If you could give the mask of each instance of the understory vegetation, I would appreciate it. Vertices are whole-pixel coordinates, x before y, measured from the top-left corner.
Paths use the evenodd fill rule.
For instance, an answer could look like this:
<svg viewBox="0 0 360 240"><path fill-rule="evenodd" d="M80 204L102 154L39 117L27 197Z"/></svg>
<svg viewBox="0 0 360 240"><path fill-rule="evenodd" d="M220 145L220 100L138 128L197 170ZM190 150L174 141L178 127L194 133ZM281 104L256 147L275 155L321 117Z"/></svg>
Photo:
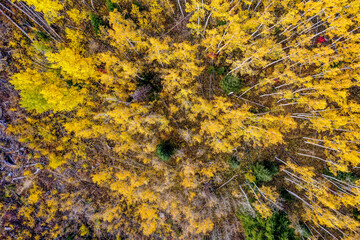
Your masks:
<svg viewBox="0 0 360 240"><path fill-rule="evenodd" d="M0 3L0 29L4 21L7 30L0 35L0 74L1 78L0 135L0 239L264 239L269 240L333 239L358 240L360 236L360 0L242 0L94 0L89 1L59 0L7 0ZM11 89L10 83L15 88L10 95L3 88Z"/></svg>

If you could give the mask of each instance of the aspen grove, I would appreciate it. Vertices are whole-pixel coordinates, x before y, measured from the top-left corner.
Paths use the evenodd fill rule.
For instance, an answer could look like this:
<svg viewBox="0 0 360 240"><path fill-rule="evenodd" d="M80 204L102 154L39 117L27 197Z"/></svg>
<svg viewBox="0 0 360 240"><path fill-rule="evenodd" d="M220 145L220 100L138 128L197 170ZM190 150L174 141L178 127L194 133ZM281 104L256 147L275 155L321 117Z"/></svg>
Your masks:
<svg viewBox="0 0 360 240"><path fill-rule="evenodd" d="M360 0L97 0L1 0L0 5L0 19L7 27L7 35L0 40L0 49L9 49L10 64L5 70L9 82L17 92L10 100L8 112L12 117L3 127L3 134L16 137L25 152L23 157L10 158L8 154L19 154L0 141L1 178L0 189L0 235L5 239L279 239L360 239Z"/></svg>

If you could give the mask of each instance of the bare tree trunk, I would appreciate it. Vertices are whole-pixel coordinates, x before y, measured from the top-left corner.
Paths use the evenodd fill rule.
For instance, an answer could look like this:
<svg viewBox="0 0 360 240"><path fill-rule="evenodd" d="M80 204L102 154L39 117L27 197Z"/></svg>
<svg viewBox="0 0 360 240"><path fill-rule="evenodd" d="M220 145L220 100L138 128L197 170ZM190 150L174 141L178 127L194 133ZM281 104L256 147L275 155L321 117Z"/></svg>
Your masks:
<svg viewBox="0 0 360 240"><path fill-rule="evenodd" d="M32 42L34 42L32 38L27 34L25 30L20 27L15 21L4 12L0 9L0 14L2 14L14 25Z"/></svg>

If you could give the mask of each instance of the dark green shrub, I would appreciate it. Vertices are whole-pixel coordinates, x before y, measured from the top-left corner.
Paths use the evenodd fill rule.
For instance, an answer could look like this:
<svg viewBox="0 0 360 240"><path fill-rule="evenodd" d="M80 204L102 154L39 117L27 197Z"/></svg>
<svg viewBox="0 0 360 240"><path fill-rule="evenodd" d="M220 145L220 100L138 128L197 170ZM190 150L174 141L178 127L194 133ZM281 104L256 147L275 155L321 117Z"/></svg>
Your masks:
<svg viewBox="0 0 360 240"><path fill-rule="evenodd" d="M215 69L215 68L214 66L210 66L208 70L209 73L211 74L216 72L217 75L223 75L225 72L225 67L220 67Z"/></svg>
<svg viewBox="0 0 360 240"><path fill-rule="evenodd" d="M256 114L260 113L264 113L270 110L266 107L251 107L249 110L249 112Z"/></svg>
<svg viewBox="0 0 360 240"><path fill-rule="evenodd" d="M221 20L217 25L217 27L220 26L226 25L228 23L224 20Z"/></svg>
<svg viewBox="0 0 360 240"><path fill-rule="evenodd" d="M219 75L223 75L225 72L225 67L220 67L216 69L216 73Z"/></svg>
<svg viewBox="0 0 360 240"><path fill-rule="evenodd" d="M357 182L355 181L359 180L359 177L358 176L351 172L344 172L338 171L337 174L336 178L343 181L353 182Z"/></svg>
<svg viewBox="0 0 360 240"><path fill-rule="evenodd" d="M173 144L172 145L170 141L163 141L158 145L157 145L156 149L156 153L159 158L164 161L168 161L174 153L175 152L175 148Z"/></svg>
<svg viewBox="0 0 360 240"><path fill-rule="evenodd" d="M262 181L267 182L272 180L272 176L270 171L267 169L266 169L264 165L260 164L257 163L253 168L254 173L258 181Z"/></svg>
<svg viewBox="0 0 360 240"><path fill-rule="evenodd" d="M242 86L242 82L240 78L237 77L230 74L226 76L225 76L221 82L221 88L228 94L232 92L234 93L238 93L240 90Z"/></svg>
<svg viewBox="0 0 360 240"><path fill-rule="evenodd" d="M110 12L114 11L115 7L115 4L110 1L112 0L106 0L106 4L108 9Z"/></svg>
<svg viewBox="0 0 360 240"><path fill-rule="evenodd" d="M341 61L337 62L335 62L330 64L330 68L337 68L343 64L343 62Z"/></svg>
<svg viewBox="0 0 360 240"><path fill-rule="evenodd" d="M256 177L257 181L267 182L272 180L274 176L279 172L278 167L274 164L270 162L265 162L261 163L257 163L254 165L253 165L252 169Z"/></svg>
<svg viewBox="0 0 360 240"><path fill-rule="evenodd" d="M99 16L93 13L90 13L91 23L92 26L94 30L97 35L100 33L100 26L107 26L108 24L107 22L103 21L103 19Z"/></svg>
<svg viewBox="0 0 360 240"><path fill-rule="evenodd" d="M208 70L209 73L211 74L215 72L215 67L214 66L210 66Z"/></svg>
<svg viewBox="0 0 360 240"><path fill-rule="evenodd" d="M351 172L349 172L337 171L336 176L327 168L326 167L323 171L323 173L330 176L340 180L342 181L353 182L353 183L358 180L360 179L357 175Z"/></svg>
<svg viewBox="0 0 360 240"><path fill-rule="evenodd" d="M47 41L51 40L50 36L45 32L41 31L36 31L36 36L39 40L47 42Z"/></svg>
<svg viewBox="0 0 360 240"><path fill-rule="evenodd" d="M114 3L110 0L106 0L106 4L109 11L111 12L115 10L116 9L118 9L120 12L120 7L116 4Z"/></svg>
<svg viewBox="0 0 360 240"><path fill-rule="evenodd" d="M229 165L231 169L238 169L240 166L240 161L235 157L231 157L229 160Z"/></svg>
<svg viewBox="0 0 360 240"><path fill-rule="evenodd" d="M352 215L354 219L360 222L360 211L359 210L355 208L355 209L352 210Z"/></svg>
<svg viewBox="0 0 360 240"><path fill-rule="evenodd" d="M238 212L237 215L241 222L246 234L246 239L251 240L298 240L295 234L295 229L290 227L290 223L291 223L284 212L276 212L270 217L266 219L261 218L258 214L255 218L250 215Z"/></svg>
<svg viewBox="0 0 360 240"><path fill-rule="evenodd" d="M140 12L145 10L145 7L137 1L135 1L137 0L133 1L133 4L137 6L138 8L139 6L139 10Z"/></svg>

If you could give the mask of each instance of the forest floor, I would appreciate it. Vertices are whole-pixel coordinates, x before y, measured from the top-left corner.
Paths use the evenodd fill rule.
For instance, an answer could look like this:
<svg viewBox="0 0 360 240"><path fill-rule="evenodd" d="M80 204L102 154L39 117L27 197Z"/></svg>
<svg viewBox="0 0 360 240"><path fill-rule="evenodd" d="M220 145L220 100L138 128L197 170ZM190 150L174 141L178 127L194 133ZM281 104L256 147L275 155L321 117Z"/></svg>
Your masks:
<svg viewBox="0 0 360 240"><path fill-rule="evenodd" d="M0 38L3 44L0 48L0 197L0 201L7 209L1 217L0 215L0 236L12 236L11 232L12 228L8 227L3 227L11 225L15 227L21 224L15 213L10 207L19 203L19 195L14 190L15 186L19 180L23 178L17 176L23 176L23 168L18 166L24 166L28 160L27 154L32 150L30 150L17 140L17 138L6 133L7 128L11 122L19 116L19 114L12 110L18 102L18 92L13 88L9 82L9 77L15 69L12 69L11 64L11 52L9 48L7 48L8 31L8 27L5 22L0 22Z"/></svg>
<svg viewBox="0 0 360 240"><path fill-rule="evenodd" d="M25 149L15 138L14 136L10 136L6 134L6 130L8 126L17 115L11 110L15 103L18 96L17 92L13 88L9 82L9 76L13 70L10 66L11 58L11 51L5 46L1 46L0 49L0 150L1 168L0 168L2 177L0 181L0 186L7 181L5 176L13 177L16 166L16 162L23 158L26 158ZM0 23L1 40L6 43L6 31L7 27L5 23Z"/></svg>

